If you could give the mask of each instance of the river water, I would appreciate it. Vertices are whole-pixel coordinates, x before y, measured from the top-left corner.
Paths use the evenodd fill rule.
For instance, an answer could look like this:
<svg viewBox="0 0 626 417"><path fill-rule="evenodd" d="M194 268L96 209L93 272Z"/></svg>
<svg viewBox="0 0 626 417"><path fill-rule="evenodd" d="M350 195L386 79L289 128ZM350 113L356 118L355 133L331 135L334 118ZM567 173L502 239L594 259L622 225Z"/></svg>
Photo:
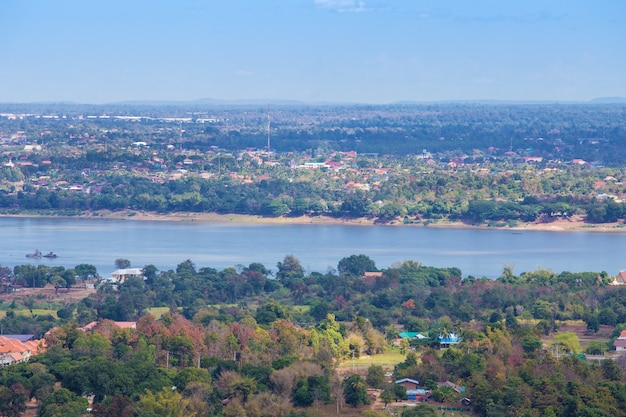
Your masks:
<svg viewBox="0 0 626 417"><path fill-rule="evenodd" d="M505 266L512 266L516 274L541 268L559 272L606 271L613 276L626 267L626 233L570 232L514 232L502 230L450 229L419 227L324 225L251 225L191 222L135 221L95 219L0 218L0 265L11 267L26 263L63 266L69 268L82 263L94 264L101 276L106 277L115 269L114 261L119 258L129 259L134 268L152 264L161 270L173 269L188 258L198 267L227 268L259 262L275 272L277 263L290 253L296 256L308 272L316 271L324 273L330 268L335 268L341 258L356 254L366 254L374 260L378 268L388 268L395 262L411 259L428 266L460 268L464 276L497 278ZM60 256L56 259L28 260L25 255L37 249L44 253L52 251Z"/></svg>

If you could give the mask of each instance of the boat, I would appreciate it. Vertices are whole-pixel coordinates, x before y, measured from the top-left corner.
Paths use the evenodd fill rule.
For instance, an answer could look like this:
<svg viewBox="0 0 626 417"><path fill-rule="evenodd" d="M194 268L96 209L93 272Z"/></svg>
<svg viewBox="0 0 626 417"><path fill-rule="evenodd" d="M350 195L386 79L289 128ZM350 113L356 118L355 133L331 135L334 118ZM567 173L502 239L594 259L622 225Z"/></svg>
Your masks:
<svg viewBox="0 0 626 417"><path fill-rule="evenodd" d="M43 257L48 258L58 258L58 255L52 252L48 252L50 253L43 255Z"/></svg>
<svg viewBox="0 0 626 417"><path fill-rule="evenodd" d="M37 249L36 248L35 252L27 254L26 255L27 258L34 258L38 259L42 257L42 256L41 252Z"/></svg>

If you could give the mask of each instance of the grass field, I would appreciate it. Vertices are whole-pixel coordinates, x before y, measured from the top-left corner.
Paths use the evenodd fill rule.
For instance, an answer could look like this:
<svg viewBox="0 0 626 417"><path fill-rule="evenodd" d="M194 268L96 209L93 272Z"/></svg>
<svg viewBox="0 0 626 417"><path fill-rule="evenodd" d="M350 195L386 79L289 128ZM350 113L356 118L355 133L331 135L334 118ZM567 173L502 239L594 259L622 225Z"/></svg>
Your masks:
<svg viewBox="0 0 626 417"><path fill-rule="evenodd" d="M33 309L32 316L43 316L50 315L56 319L57 317L58 319L56 310L42 309ZM21 310L13 310L16 315L25 316L31 316L30 310L26 309ZM7 311L0 311L0 319L5 318Z"/></svg>
<svg viewBox="0 0 626 417"><path fill-rule="evenodd" d="M588 332L586 324L581 320L569 320L565 321L557 321L557 325L559 329L558 332L570 332L575 333L579 340L581 347L583 353L591 342L598 342L605 344L610 341L611 333L613 330L613 326L601 325L597 333ZM546 348L551 349L554 343L554 332L549 335L542 337L542 340Z"/></svg>
<svg viewBox="0 0 626 417"><path fill-rule="evenodd" d="M374 364L382 366L385 371L392 371L395 365L404 361L406 357L405 355L401 354L397 351L391 351L382 354L370 356L363 356L359 358L352 359L342 362L338 367L338 371L351 371L354 367L354 370L366 370L369 366Z"/></svg>
<svg viewBox="0 0 626 417"><path fill-rule="evenodd" d="M305 305L295 305L292 307L295 312L301 314L308 313L310 310L311 306Z"/></svg>
<svg viewBox="0 0 626 417"><path fill-rule="evenodd" d="M147 309L147 312L152 315L157 319L159 319L163 314L167 313L170 309L169 307L153 307Z"/></svg>

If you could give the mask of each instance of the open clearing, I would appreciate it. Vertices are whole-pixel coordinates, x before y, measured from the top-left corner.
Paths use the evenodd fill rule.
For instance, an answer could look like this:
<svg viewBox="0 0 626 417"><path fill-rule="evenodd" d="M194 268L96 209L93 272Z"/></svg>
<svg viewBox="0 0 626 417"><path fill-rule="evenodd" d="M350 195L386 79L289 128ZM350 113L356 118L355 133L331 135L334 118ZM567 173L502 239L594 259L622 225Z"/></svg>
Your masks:
<svg viewBox="0 0 626 417"><path fill-rule="evenodd" d="M46 302L51 303L59 303L63 305L67 304L67 303L79 301L97 291L95 289L81 288L69 288L71 289L62 288L57 290L53 285L49 284L42 288L24 288L11 293L0 294L0 300L4 302L10 302L14 300L20 301L33 297L36 303Z"/></svg>
<svg viewBox="0 0 626 417"><path fill-rule="evenodd" d="M348 375L352 373L357 373L363 375L365 375L369 366L374 364L382 366L385 371L393 371L394 366L404 361L406 356L396 351L392 351L372 356L365 355L358 358L354 358L354 360L348 360L341 363L337 369L338 374L343 375Z"/></svg>
<svg viewBox="0 0 626 417"><path fill-rule="evenodd" d="M571 321L557 322L559 329L557 334L567 332L575 333L579 340L581 346L582 354L592 341L599 342L605 345L611 338L611 334L615 327L605 325L601 325L597 333L588 332L586 324L581 321L575 321ZM544 345L548 347L553 346L555 333L551 333L550 335L542 338ZM607 350L606 354L610 356L611 352Z"/></svg>

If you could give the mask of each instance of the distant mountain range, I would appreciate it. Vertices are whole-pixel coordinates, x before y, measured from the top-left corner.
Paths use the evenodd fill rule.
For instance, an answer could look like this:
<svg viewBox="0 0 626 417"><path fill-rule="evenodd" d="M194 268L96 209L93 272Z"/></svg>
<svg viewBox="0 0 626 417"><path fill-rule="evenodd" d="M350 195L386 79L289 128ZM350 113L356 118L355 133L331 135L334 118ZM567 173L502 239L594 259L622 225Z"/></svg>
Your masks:
<svg viewBox="0 0 626 417"><path fill-rule="evenodd" d="M233 100L206 98L191 100L131 100L98 104L63 101L54 102L48 101L26 103L8 102L0 102L0 104L23 105L43 105L80 106L84 105L93 106L209 106L257 106L261 105L294 106L309 106L313 105L324 106L339 106L352 105L356 106L414 105L461 104L512 105L544 104L626 104L626 97L615 96L595 98L589 101L529 100L499 100L495 99L471 100L449 100L427 101L409 100L383 104L348 102L330 102L326 101L312 102L296 100L278 99L241 99Z"/></svg>
<svg viewBox="0 0 626 417"><path fill-rule="evenodd" d="M590 101L591 103L595 103L608 104L618 103L623 104L621 103L626 103L626 98L624 97L619 97L615 96L617 97L607 97L597 98Z"/></svg>
<svg viewBox="0 0 626 417"><path fill-rule="evenodd" d="M114 105L131 105L154 106L177 106L200 105L231 105L235 106L240 105L267 105L268 103L278 105L300 105L321 104L319 103L313 103L295 100L287 100L277 99L273 100L251 99L246 99L230 100L220 99L205 98L201 99L191 100L186 101L182 100L178 101L174 100L140 100L113 102L107 104ZM326 104L337 104L335 103L323 103Z"/></svg>
<svg viewBox="0 0 626 417"><path fill-rule="evenodd" d="M344 102L311 102L295 100L275 99L268 100L254 99L226 100L222 99L203 98L203 99L184 101L153 101L147 100L127 101L108 103L112 105L142 105L157 106L168 105L172 106L189 105L256 105L283 105L287 106L294 105L306 106L307 105L377 105L370 103ZM441 104L507 104L511 105L520 104L605 104L626 103L626 97L603 97L594 99L587 101L531 100L464 100L416 101L400 101L379 105L398 105Z"/></svg>

